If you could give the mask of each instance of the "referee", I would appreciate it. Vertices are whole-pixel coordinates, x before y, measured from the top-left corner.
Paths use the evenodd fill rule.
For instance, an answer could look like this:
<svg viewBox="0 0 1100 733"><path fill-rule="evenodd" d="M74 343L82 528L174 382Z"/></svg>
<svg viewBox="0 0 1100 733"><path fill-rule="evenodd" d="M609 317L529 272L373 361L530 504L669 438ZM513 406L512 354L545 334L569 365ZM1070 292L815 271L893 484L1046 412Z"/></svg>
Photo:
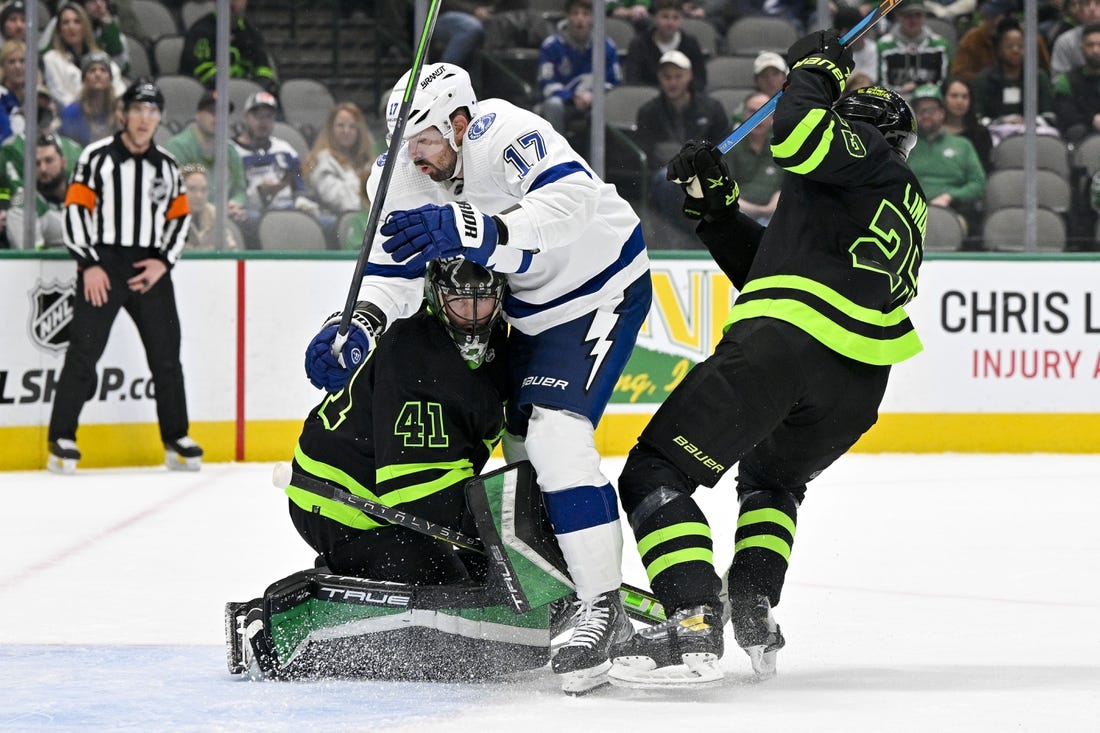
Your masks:
<svg viewBox="0 0 1100 733"><path fill-rule="evenodd" d="M184 246L190 219L189 205L176 161L153 141L164 107L164 95L151 81L143 79L130 84L122 98L122 132L89 144L80 156L65 199L65 242L77 262L77 290L69 342L50 418L48 469L60 473L73 473L80 456L75 440L81 408L96 390L96 365L106 346L112 325L121 308L125 309L135 323L145 349L154 384L158 419L168 467L198 471L203 451L188 435L189 425L180 355L181 331L170 272Z"/></svg>

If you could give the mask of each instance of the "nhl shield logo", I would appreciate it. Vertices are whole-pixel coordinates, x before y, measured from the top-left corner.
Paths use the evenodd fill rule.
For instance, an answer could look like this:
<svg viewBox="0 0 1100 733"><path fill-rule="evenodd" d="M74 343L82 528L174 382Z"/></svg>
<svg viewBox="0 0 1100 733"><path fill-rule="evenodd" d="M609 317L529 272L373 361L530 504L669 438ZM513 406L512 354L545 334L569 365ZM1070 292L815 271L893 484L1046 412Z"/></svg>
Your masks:
<svg viewBox="0 0 1100 733"><path fill-rule="evenodd" d="M75 282L61 283L55 281L44 285L40 280L30 293L31 305L31 313L29 327L33 342L42 349L56 353L62 352L67 348L69 340L69 325L72 321L75 290Z"/></svg>

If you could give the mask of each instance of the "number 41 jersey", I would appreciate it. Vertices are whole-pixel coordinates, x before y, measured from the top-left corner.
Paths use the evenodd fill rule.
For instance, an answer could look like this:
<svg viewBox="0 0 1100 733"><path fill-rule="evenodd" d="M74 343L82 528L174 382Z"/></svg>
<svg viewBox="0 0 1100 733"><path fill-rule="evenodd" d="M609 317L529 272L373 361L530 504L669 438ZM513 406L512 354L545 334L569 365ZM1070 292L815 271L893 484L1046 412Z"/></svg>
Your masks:
<svg viewBox="0 0 1100 733"><path fill-rule="evenodd" d="M829 90L822 75L796 69L776 108L772 152L777 164L786 170L778 206L761 240L745 283L726 324L755 317L774 317L799 327L836 352L861 362L881 365L897 363L918 353L922 347L903 306L915 296L927 222L927 206L923 191L909 167L875 127L859 121L847 122L831 110Z"/></svg>

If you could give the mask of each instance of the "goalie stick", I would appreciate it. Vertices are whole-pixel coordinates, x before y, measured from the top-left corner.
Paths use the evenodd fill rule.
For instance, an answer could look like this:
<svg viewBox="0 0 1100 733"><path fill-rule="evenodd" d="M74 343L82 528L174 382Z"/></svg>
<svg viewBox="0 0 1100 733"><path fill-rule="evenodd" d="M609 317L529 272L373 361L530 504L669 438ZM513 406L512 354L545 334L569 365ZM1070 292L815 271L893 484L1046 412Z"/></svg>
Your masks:
<svg viewBox="0 0 1100 733"><path fill-rule="evenodd" d="M766 103L740 125L724 140L715 147L723 154L728 152L766 118L774 112L778 101L783 94L781 89ZM877 7L872 10L840 39L841 44L845 46L849 45L861 37L900 3L902 0L883 0Z"/></svg>
<svg viewBox="0 0 1100 733"><path fill-rule="evenodd" d="M347 341L350 324L367 263L372 249L388 187L400 148L420 72L426 56L442 0L431 0L427 12L412 65L409 78L388 147L375 198L371 203L364 235L364 240L357 258L349 290L331 351L332 355L343 365L342 350Z"/></svg>
<svg viewBox="0 0 1100 733"><path fill-rule="evenodd" d="M272 483L282 490L291 485L319 496L356 509L368 515L449 543L461 548L485 554L486 550L480 539L469 536L457 530L437 524L399 509L364 498L327 482L306 474L294 472L290 463L280 462L275 465L272 476ZM619 589L625 611L633 618L651 625L663 622L666 618L661 602L647 590L623 582Z"/></svg>

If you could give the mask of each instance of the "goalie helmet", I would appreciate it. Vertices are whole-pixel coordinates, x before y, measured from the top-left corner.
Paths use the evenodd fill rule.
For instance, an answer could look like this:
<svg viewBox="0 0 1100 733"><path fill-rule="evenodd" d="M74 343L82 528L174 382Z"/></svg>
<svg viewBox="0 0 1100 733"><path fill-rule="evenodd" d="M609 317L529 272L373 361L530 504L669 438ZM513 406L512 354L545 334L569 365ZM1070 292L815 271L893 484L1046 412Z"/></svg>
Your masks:
<svg viewBox="0 0 1100 733"><path fill-rule="evenodd" d="M915 116L905 99L895 91L880 86L872 86L859 89L841 99L833 109L845 120L866 122L878 128L888 143L892 146L906 159L917 141L917 129Z"/></svg>
<svg viewBox="0 0 1100 733"><path fill-rule="evenodd" d="M414 93L403 135L406 139L432 127L438 128L454 150L458 149L454 136L454 131L450 118L455 111L464 107L468 108L471 120L478 115L478 103L468 73L460 67L447 63L439 63L423 68L419 78L419 83ZM387 141L392 137L411 73L411 69L405 73L392 89L386 109Z"/></svg>
<svg viewBox="0 0 1100 733"><path fill-rule="evenodd" d="M503 297L507 284L506 277L462 258L429 261L426 273L426 298L430 312L442 322L465 360L475 366L480 365L485 357L492 332L500 317Z"/></svg>

